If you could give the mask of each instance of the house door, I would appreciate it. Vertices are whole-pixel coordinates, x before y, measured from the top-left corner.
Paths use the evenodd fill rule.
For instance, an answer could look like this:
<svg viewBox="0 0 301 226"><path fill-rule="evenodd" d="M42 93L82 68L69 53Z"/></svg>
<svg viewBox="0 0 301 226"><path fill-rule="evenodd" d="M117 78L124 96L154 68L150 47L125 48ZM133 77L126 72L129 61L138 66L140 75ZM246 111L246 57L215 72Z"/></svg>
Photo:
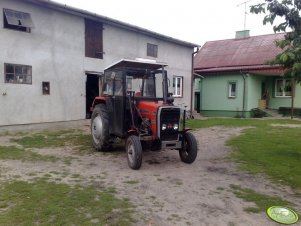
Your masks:
<svg viewBox="0 0 301 226"><path fill-rule="evenodd" d="M86 117L87 119L91 118L92 111L91 113L90 108L91 107L94 100L96 96L99 96L99 75L91 74L87 74L86 87Z"/></svg>
<svg viewBox="0 0 301 226"><path fill-rule="evenodd" d="M196 110L199 114L200 112L200 92L195 92L195 109L193 110Z"/></svg>

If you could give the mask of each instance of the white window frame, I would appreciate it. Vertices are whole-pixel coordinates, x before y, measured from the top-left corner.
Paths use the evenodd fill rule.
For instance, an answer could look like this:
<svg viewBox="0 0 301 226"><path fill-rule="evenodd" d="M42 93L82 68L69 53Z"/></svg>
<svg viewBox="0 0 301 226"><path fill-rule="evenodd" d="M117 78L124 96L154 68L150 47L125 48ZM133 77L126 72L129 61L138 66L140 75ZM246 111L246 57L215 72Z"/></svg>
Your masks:
<svg viewBox="0 0 301 226"><path fill-rule="evenodd" d="M173 97L183 97L183 76L173 76ZM178 83L180 83L179 86L180 86L178 90Z"/></svg>
<svg viewBox="0 0 301 226"><path fill-rule="evenodd" d="M229 81L231 82L228 82L228 98L236 98L237 94L237 82L233 81ZM232 86L235 85L235 92L236 93L232 94Z"/></svg>
<svg viewBox="0 0 301 226"><path fill-rule="evenodd" d="M291 94L289 95L286 94L285 89L286 88L282 88L281 95L278 95L278 88L277 90L278 86L277 88L278 81L282 81L282 86L285 87L287 81L289 81L291 85L291 89L292 87L291 79L276 79L275 82L275 97L291 97L292 95L292 92L290 92Z"/></svg>

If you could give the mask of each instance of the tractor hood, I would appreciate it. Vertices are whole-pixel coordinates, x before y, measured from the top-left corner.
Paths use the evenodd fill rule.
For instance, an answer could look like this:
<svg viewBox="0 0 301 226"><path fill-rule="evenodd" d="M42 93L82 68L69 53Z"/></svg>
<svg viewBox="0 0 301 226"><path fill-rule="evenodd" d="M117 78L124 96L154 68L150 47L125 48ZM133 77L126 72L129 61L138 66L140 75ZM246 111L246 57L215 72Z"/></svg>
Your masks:
<svg viewBox="0 0 301 226"><path fill-rule="evenodd" d="M153 138L155 139L157 136L157 113L159 108L164 105L163 101L139 101L138 105L137 106L140 112L142 117L148 119L151 125L152 133Z"/></svg>

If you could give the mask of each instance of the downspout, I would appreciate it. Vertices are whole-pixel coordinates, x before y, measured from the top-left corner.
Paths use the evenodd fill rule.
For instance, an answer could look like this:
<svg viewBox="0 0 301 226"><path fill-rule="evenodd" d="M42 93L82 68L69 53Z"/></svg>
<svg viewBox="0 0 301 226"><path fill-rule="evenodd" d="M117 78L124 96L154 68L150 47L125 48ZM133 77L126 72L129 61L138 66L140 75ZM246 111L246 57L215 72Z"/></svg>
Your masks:
<svg viewBox="0 0 301 226"><path fill-rule="evenodd" d="M193 107L194 87L193 85L194 81L194 55L198 53L199 51L200 46L196 48L198 49L192 53L192 56L191 61L192 59L191 66L191 91L190 106L190 118L192 117Z"/></svg>
<svg viewBox="0 0 301 226"><path fill-rule="evenodd" d="M245 115L245 110L246 106L244 105L246 105L245 101L246 93L246 79L248 75L249 74L245 74L241 72L240 73L242 74L243 82L243 93L242 108L242 116L243 118L247 117Z"/></svg>

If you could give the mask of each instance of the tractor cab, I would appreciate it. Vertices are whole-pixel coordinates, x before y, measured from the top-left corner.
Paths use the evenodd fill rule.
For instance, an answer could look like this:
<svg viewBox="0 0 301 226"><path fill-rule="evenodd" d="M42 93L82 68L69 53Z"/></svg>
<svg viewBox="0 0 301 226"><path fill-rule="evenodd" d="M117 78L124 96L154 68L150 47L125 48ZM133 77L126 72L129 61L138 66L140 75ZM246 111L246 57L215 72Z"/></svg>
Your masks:
<svg viewBox="0 0 301 226"><path fill-rule="evenodd" d="M168 86L167 71L165 70L166 64L151 62L127 60L122 60L105 69L100 85L100 96L95 98L92 109L91 131L94 145L97 150L108 150L116 137L126 140L126 148L128 155L128 163L131 168L136 169L140 168L142 161L142 150L160 150L168 148L180 150L180 157L182 149L182 161L190 163L195 160L197 151L196 142L192 134L187 132L185 128L185 111L174 105L172 95L168 93ZM193 150L185 151L189 158L183 154L184 139L189 139L193 146Z"/></svg>

